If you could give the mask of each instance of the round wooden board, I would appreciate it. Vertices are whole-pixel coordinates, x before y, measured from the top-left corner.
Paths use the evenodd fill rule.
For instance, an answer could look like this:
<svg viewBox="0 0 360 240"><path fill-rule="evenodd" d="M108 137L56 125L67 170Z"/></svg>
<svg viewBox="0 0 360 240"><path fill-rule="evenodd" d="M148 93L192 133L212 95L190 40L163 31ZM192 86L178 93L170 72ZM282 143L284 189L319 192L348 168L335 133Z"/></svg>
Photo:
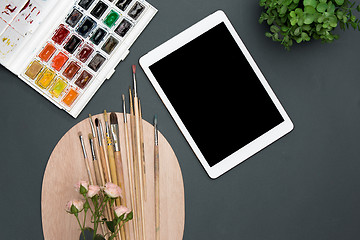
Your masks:
<svg viewBox="0 0 360 240"><path fill-rule="evenodd" d="M91 153L88 135L91 131L89 120L86 119L76 125L67 132L58 143L54 149L49 159L45 172L42 185L41 207L43 232L45 240L55 240L60 239L75 240L79 240L80 230L76 218L65 211L65 205L70 200L77 199L81 199L80 194L75 191L74 186L79 180L88 180L85 164L78 134L80 131L83 136L86 149L89 159L91 158ZM170 145L161 133L159 133L160 179L160 235L161 239L182 239L183 235L185 218L184 186L180 167L176 157ZM143 120L144 142L146 169L146 199L144 207L145 211L145 216L146 240L155 239L154 172L154 126ZM129 184L128 179L126 159L123 114L117 113L120 131L121 155L124 168L125 188L127 194ZM132 229L132 221L127 223L128 239L135 239ZM93 119L100 118L104 127L103 114L93 116ZM126 194L126 202L130 204L130 197ZM90 219L88 217L87 222L87 226L91 227Z"/></svg>

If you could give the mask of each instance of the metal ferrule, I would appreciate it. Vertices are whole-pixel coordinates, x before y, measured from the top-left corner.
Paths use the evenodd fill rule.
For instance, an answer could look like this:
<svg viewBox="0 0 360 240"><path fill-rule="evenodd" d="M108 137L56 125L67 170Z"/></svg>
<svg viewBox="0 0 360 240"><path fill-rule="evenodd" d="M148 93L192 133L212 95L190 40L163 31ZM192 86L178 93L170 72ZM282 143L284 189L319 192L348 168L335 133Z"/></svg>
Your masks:
<svg viewBox="0 0 360 240"><path fill-rule="evenodd" d="M118 124L112 124L110 125L111 129L111 136L114 143L114 147L115 151L120 151L119 133L119 131Z"/></svg>
<svg viewBox="0 0 360 240"><path fill-rule="evenodd" d="M87 156L84 143L83 141L83 137L81 135L79 136L82 148L83 152L84 158L87 158Z"/></svg>
<svg viewBox="0 0 360 240"><path fill-rule="evenodd" d="M102 126L100 124L97 128L97 137L99 144L100 147L102 147L102 140L101 135L102 137L102 131L100 127Z"/></svg>
<svg viewBox="0 0 360 240"><path fill-rule="evenodd" d="M105 139L105 135L103 129L101 121L99 121L99 126L101 135L101 139Z"/></svg>
<svg viewBox="0 0 360 240"><path fill-rule="evenodd" d="M93 137L97 136L96 135L95 129L93 123L92 119L89 117L90 124Z"/></svg>
<svg viewBox="0 0 360 240"><path fill-rule="evenodd" d="M157 121L157 117L155 117L154 122L154 130L155 144L157 147L158 143L158 134Z"/></svg>
<svg viewBox="0 0 360 240"><path fill-rule="evenodd" d="M94 147L93 139L89 139L90 143L92 156L93 160L96 160L96 157Z"/></svg>

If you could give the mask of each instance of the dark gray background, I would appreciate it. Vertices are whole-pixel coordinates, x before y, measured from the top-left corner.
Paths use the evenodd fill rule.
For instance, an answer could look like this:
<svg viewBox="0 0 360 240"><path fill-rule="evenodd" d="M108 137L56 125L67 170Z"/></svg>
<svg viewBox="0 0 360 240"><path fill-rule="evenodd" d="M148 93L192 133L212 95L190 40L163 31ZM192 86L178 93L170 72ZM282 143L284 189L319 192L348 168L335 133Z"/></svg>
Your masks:
<svg viewBox="0 0 360 240"><path fill-rule="evenodd" d="M257 0L150 0L160 11L133 46L127 59L118 66L112 78L105 82L77 119L60 110L0 65L0 106L1 112L0 139L0 190L1 194L0 207L0 239L43 239L41 223L41 189L42 179L48 158L58 141L71 127L91 114L97 114L106 109L110 111L121 111L121 94L126 93L131 82L131 67L141 56L203 18L219 9L224 10L295 125L295 129L289 134L216 180L212 180L208 177L143 72L139 69L137 74L139 94L142 98L143 118L151 123L155 112L159 117L159 128L172 146L179 160L184 180L186 218L184 239L236 239L249 240L358 239L360 235L360 83L359 75L360 33L352 30L344 32L337 30L341 35L340 39L331 44L325 44L315 41L294 47L288 52L279 44L263 36L268 27L257 23L261 10ZM222 92L235 83L236 79L214 82ZM217 115L214 108L214 117L209 116L209 121L217 121Z"/></svg>

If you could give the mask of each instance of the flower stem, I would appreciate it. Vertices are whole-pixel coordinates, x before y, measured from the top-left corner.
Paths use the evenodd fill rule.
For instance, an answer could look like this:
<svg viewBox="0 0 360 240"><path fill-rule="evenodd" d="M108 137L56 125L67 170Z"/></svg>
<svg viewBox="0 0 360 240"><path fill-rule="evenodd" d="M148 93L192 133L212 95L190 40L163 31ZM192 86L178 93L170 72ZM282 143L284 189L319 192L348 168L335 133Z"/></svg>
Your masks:
<svg viewBox="0 0 360 240"><path fill-rule="evenodd" d="M82 226L78 217L78 214L74 214L76 217L78 223L81 229L82 234L84 239L85 240L85 236L84 229Z"/></svg>

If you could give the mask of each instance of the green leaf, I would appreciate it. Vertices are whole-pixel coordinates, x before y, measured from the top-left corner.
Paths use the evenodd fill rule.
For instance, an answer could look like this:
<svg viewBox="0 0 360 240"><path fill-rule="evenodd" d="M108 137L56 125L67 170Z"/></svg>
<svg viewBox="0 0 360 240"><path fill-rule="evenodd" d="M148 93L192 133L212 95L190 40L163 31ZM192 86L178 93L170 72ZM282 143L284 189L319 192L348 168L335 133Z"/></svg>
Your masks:
<svg viewBox="0 0 360 240"><path fill-rule="evenodd" d="M309 41L310 39L310 38L307 33L303 32L301 34L301 38L305 41Z"/></svg>
<svg viewBox="0 0 360 240"><path fill-rule="evenodd" d="M106 224L109 230L113 233L115 232L115 225L114 221L106 221Z"/></svg>
<svg viewBox="0 0 360 240"><path fill-rule="evenodd" d="M317 5L317 0L304 0L303 2L304 6L311 6L315 8Z"/></svg>
<svg viewBox="0 0 360 240"><path fill-rule="evenodd" d="M280 8L279 14L282 15L284 15L287 11L287 7L288 6L284 5Z"/></svg>
<svg viewBox="0 0 360 240"><path fill-rule="evenodd" d="M313 14L317 13L316 12L315 8L312 6L305 6L304 9L304 13Z"/></svg>
<svg viewBox="0 0 360 240"><path fill-rule="evenodd" d="M313 14L305 14L304 23L306 24L310 24L314 21L315 17Z"/></svg>
<svg viewBox="0 0 360 240"><path fill-rule="evenodd" d="M325 3L319 3L316 8L318 12L322 13L326 11L328 7L329 6Z"/></svg>
<svg viewBox="0 0 360 240"><path fill-rule="evenodd" d="M271 38L272 36L273 35L269 32L267 32L266 31L265 36Z"/></svg>
<svg viewBox="0 0 360 240"><path fill-rule="evenodd" d="M281 31L280 30L276 25L272 25L270 28L270 31L274 33Z"/></svg>
<svg viewBox="0 0 360 240"><path fill-rule="evenodd" d="M335 5L331 2L329 2L328 5L327 12L334 14L336 6L335 8Z"/></svg>
<svg viewBox="0 0 360 240"><path fill-rule="evenodd" d="M336 3L340 6L344 4L344 0L335 0Z"/></svg>

